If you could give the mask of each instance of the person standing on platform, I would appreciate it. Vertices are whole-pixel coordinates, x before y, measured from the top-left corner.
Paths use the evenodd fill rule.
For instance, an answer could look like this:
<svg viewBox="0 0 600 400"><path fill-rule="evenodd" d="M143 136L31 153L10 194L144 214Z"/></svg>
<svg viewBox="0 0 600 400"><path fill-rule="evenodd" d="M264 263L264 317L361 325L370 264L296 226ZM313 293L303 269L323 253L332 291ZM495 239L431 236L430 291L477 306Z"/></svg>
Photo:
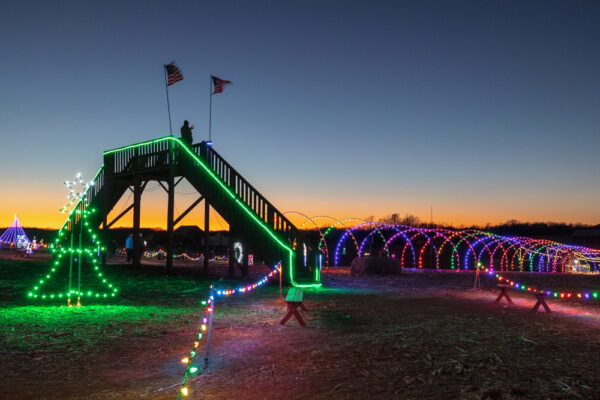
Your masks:
<svg viewBox="0 0 600 400"><path fill-rule="evenodd" d="M126 262L129 263L133 258L133 234L129 234L125 242L126 253L127 257Z"/></svg>
<svg viewBox="0 0 600 400"><path fill-rule="evenodd" d="M182 126L180 131L181 133L181 138L183 142L189 146L191 146L193 142L192 131L193 127L194 128L193 124L190 128L189 123L186 119Z"/></svg>

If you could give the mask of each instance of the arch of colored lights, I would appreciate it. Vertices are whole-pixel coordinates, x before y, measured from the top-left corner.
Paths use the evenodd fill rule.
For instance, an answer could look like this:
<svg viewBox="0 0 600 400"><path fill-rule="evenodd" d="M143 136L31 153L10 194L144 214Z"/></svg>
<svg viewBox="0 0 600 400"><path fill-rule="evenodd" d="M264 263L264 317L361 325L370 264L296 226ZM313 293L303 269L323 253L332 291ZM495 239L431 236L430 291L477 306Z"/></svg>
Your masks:
<svg viewBox="0 0 600 400"><path fill-rule="evenodd" d="M327 255L326 260L326 266L329 266L329 252L325 238L331 232L339 226L339 229L345 230L347 235L351 238L354 244L357 253L359 253L359 246L351 230L352 226L348 226L345 222L354 221L358 221L360 225L368 222L358 218L348 218L337 220L335 218L324 216L317 216L312 219L320 218L324 218L329 219L335 222L329 226L322 235L321 239L319 243L318 247L323 253ZM334 263L335 266L335 260Z"/></svg>
<svg viewBox="0 0 600 400"><path fill-rule="evenodd" d="M332 254L333 266L339 266L341 259L341 253L346 241L351 240L357 257L365 257L365 245L375 236L380 237L383 241L383 256L399 258L402 268L426 268L465 270L473 270L482 265L493 271L518 271L567 273L577 267L588 272L599 272L600 258L600 250L560 243L544 239L504 236L477 230L455 230L440 228L413 227L404 225L377 223L355 218L337 219L325 216L311 217L295 212L305 218L300 229L310 229L311 224L318 232L320 237L318 247L326 257L326 265L330 265L328 254ZM330 243L326 241L334 230L341 231L336 243ZM327 230L317 223L316 219L327 219L332 221ZM424 262L424 256L429 248L433 255L430 265ZM393 247L400 240L400 246L396 253Z"/></svg>

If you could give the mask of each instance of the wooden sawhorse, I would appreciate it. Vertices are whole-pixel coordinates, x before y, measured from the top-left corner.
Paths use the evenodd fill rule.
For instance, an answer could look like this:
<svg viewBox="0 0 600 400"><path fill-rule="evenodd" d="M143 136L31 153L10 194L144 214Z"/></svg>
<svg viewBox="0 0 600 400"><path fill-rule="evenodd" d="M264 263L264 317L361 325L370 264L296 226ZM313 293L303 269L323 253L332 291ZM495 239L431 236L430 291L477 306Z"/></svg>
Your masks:
<svg viewBox="0 0 600 400"><path fill-rule="evenodd" d="M499 303L504 296L507 299L508 303L512 305L514 303L513 302L508 293L507 289L511 287L508 285L504 285L501 284L496 286L502 291L500 293L494 302L497 303Z"/></svg>
<svg viewBox="0 0 600 400"><path fill-rule="evenodd" d="M536 303L530 311L531 312L537 312L541 305L548 314L551 310L545 301L546 294L542 292L535 292L531 293L536 297L537 301ZM495 301L495 303L499 303L504 296L507 300L512 306L513 302L508 293L508 289L512 286L508 285L496 285L501 290L498 296Z"/></svg>
<svg viewBox="0 0 600 400"><path fill-rule="evenodd" d="M537 312L537 311L540 306L541 305L548 314L552 311L546 303L544 298L547 296L543 293L534 293L534 295L537 299L537 303L534 306L530 311L531 312Z"/></svg>

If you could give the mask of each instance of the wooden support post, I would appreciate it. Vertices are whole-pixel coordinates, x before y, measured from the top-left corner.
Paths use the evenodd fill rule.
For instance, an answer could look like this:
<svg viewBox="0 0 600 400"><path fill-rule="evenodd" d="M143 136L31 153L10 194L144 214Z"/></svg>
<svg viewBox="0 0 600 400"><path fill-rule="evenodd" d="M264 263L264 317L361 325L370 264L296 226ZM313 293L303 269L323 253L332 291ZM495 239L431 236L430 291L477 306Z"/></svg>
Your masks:
<svg viewBox="0 0 600 400"><path fill-rule="evenodd" d="M480 270L479 265L476 265L475 281L474 284L473 290L481 290L480 277Z"/></svg>
<svg viewBox="0 0 600 400"><path fill-rule="evenodd" d="M284 300L283 296L282 295L282 282L283 268L282 264L280 264L279 277L279 288L280 300Z"/></svg>
<svg viewBox="0 0 600 400"><path fill-rule="evenodd" d="M134 203L133 212L134 210L133 219L133 266L139 266L140 264L141 251L142 243L140 239L140 228L141 206L141 195L143 189L139 178L137 176L134 180L134 196L133 205Z"/></svg>
<svg viewBox="0 0 600 400"><path fill-rule="evenodd" d="M234 242L236 241L236 237L233 232L230 225L229 246L228 262L229 266L229 277L232 278L235 276L235 267L236 259L235 261Z"/></svg>
<svg viewBox="0 0 600 400"><path fill-rule="evenodd" d="M247 278L248 276L249 271L248 256L248 250L246 249L244 249L244 251L242 259L242 264L241 266L242 270L243 278Z"/></svg>
<svg viewBox="0 0 600 400"><path fill-rule="evenodd" d="M173 265L173 254L174 250L173 241L174 214L174 201L175 187L174 183L173 176L169 176L167 185L169 187L167 192L168 196L167 224L167 230L166 263L167 273L171 273Z"/></svg>
<svg viewBox="0 0 600 400"><path fill-rule="evenodd" d="M210 225L210 218L209 220L210 215L209 210L210 212L210 205L207 198L205 198L204 203L205 203L204 222L204 251L203 270L203 274L206 275L208 274L209 258L209 249L210 231L209 233Z"/></svg>
<svg viewBox="0 0 600 400"><path fill-rule="evenodd" d="M174 199L176 182L174 184L174 146L172 141L169 141L168 150L169 173L167 181L168 206L167 215L167 250L166 248L167 256L166 263L167 273L171 273L173 264L173 255L174 251L173 244L174 211Z"/></svg>

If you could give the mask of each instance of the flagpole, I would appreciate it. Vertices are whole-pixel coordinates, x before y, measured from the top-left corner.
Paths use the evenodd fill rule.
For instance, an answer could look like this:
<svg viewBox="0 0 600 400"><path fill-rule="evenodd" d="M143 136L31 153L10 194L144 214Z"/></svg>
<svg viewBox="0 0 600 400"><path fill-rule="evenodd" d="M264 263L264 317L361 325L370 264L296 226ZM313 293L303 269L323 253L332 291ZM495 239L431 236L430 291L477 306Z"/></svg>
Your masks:
<svg viewBox="0 0 600 400"><path fill-rule="evenodd" d="M211 135L212 115L212 75L211 73L209 80L209 106L209 141L211 141Z"/></svg>
<svg viewBox="0 0 600 400"><path fill-rule="evenodd" d="M168 87L167 74L166 65L163 66L164 70L166 95L167 100L168 112L169 122L170 134L172 137L172 126L171 122L170 105L169 98Z"/></svg>

